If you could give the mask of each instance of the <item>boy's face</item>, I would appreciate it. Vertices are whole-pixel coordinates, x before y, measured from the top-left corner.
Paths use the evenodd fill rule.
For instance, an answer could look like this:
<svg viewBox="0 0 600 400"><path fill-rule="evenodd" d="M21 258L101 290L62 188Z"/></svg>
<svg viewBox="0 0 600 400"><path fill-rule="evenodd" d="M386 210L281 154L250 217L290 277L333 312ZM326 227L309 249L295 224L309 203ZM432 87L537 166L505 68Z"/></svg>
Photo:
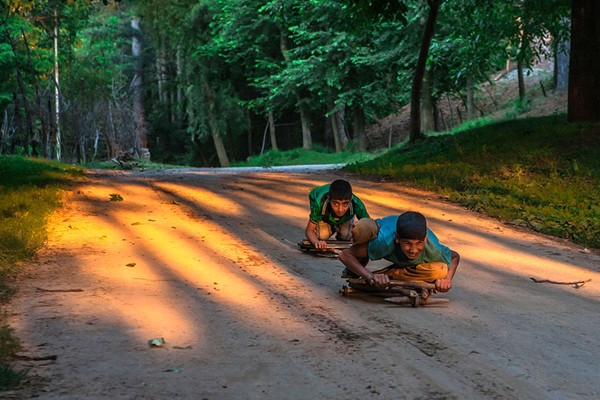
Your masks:
<svg viewBox="0 0 600 400"><path fill-rule="evenodd" d="M344 215L346 213L350 206L351 201L350 200L346 200L334 199L335 200L330 200L330 205L332 210L335 215L335 216L340 217Z"/></svg>
<svg viewBox="0 0 600 400"><path fill-rule="evenodd" d="M411 260L415 259L420 256L424 249L425 244L427 239L400 239L396 237L396 243L398 243L402 252L406 255L407 258Z"/></svg>

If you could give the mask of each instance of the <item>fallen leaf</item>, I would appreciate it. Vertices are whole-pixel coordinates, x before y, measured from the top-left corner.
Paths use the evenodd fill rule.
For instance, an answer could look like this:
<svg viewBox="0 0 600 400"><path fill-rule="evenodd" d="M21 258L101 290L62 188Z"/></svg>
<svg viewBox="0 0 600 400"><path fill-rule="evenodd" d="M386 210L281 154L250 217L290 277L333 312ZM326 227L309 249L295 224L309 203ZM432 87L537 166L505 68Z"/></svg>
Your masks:
<svg viewBox="0 0 600 400"><path fill-rule="evenodd" d="M164 338L160 337L158 338L156 338L148 340L148 344L152 347L162 347L166 342Z"/></svg>

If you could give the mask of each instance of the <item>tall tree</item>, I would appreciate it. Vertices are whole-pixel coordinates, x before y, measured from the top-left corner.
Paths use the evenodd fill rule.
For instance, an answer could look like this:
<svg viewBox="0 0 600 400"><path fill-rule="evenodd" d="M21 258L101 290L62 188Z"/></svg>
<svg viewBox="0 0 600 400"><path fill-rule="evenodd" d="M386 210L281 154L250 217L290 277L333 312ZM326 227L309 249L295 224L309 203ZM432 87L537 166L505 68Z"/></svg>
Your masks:
<svg viewBox="0 0 600 400"><path fill-rule="evenodd" d="M144 102L143 77L144 71L142 55L142 33L138 17L131 17L131 27L133 32L132 37L132 53L134 69L134 75L131 86L133 90L133 115L135 123L135 130L134 151L139 158L150 160L150 153L148 150L147 139L146 116Z"/></svg>
<svg viewBox="0 0 600 400"><path fill-rule="evenodd" d="M410 141L414 142L422 137L421 128L421 117L420 113L421 105L421 91L423 84L423 79L425 74L426 62L428 57L430 44L434 34L437 17L440 5L444 0L427 0L429 7L427 19L422 34L422 41L413 78L411 90L411 105L410 114L411 120L410 137Z"/></svg>
<svg viewBox="0 0 600 400"><path fill-rule="evenodd" d="M571 48L569 72L568 107L568 120L572 122L583 121L600 122L600 73L600 24L600 3L595 0L572 0L571 41Z"/></svg>

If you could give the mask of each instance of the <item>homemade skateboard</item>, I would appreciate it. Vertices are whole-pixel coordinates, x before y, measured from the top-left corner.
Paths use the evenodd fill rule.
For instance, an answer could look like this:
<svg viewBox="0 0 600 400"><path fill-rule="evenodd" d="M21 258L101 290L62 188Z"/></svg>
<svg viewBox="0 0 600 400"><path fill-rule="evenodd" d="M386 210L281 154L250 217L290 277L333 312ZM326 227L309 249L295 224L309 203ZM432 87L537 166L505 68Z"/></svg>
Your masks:
<svg viewBox="0 0 600 400"><path fill-rule="evenodd" d="M360 278L346 277L347 284L340 289L340 293L344 296L359 295L367 295L383 297L385 301L400 304L409 304L415 307L422 305L447 303L450 299L442 298L433 298L435 292L435 285L431 283L391 280L389 288L379 288L366 282L364 278Z"/></svg>
<svg viewBox="0 0 600 400"><path fill-rule="evenodd" d="M302 251L310 253L317 256L333 258L337 258L340 251L348 248L352 245L352 241L330 240L326 241L327 245L327 249L317 249L311 244L309 240L305 239L302 242L298 243L299 249Z"/></svg>

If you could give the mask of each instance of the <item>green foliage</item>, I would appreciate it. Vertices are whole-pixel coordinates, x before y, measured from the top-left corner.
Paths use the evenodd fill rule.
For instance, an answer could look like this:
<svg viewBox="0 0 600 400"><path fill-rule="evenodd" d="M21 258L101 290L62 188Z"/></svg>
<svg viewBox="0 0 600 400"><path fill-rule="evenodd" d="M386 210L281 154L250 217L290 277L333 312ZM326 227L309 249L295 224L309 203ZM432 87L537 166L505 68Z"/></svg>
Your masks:
<svg viewBox="0 0 600 400"><path fill-rule="evenodd" d="M0 316L0 391L10 389L18 386L28 373L28 369L16 370L6 362L8 362L12 354L21 350L21 344L14 334L14 330L9 326L1 322L5 318Z"/></svg>
<svg viewBox="0 0 600 400"><path fill-rule="evenodd" d="M233 166L242 167L254 166L267 167L293 165L330 164L341 164L362 161L370 159L372 155L365 153L359 153L348 151L335 153L328 149L317 146L312 150L308 150L300 148L286 151L270 150L261 155L252 157L248 161L237 163Z"/></svg>
<svg viewBox="0 0 600 400"><path fill-rule="evenodd" d="M14 330L9 326L5 324L0 324L0 364L8 361L13 353L17 352L21 350L21 345L20 341L16 338L14 334ZM2 388L2 377L2 372L0 369L0 388ZM4 316L0 317L0 322L5 318Z"/></svg>
<svg viewBox="0 0 600 400"><path fill-rule="evenodd" d="M597 134L600 127L568 123L559 117L544 117L490 124L467 131L460 131L452 135L433 137L414 145L395 148L375 159L348 166L351 171L383 175L397 178L419 187L438 192L467 207L540 232L568 239L587 246L600 248L600 207L597 200L600 196L600 138Z"/></svg>
<svg viewBox="0 0 600 400"><path fill-rule="evenodd" d="M26 369L17 371L10 366L4 364L0 364L0 390L6 390L17 387L25 378L29 372Z"/></svg>

